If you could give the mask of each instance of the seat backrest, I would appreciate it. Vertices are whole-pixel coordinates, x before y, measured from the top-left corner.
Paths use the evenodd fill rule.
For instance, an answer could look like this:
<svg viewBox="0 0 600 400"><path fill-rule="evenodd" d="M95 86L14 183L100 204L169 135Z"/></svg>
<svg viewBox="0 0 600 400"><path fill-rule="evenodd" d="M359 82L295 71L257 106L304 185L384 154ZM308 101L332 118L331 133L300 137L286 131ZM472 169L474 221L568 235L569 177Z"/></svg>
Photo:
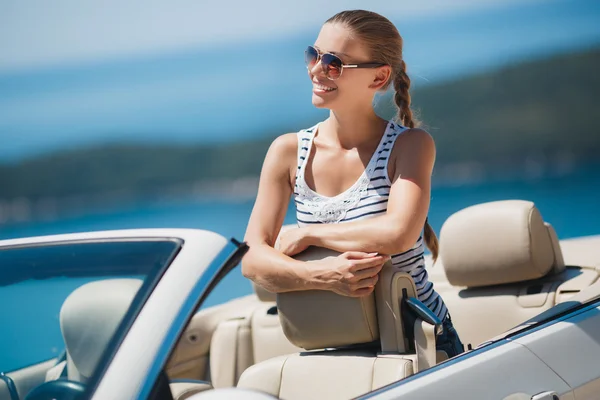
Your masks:
<svg viewBox="0 0 600 400"><path fill-rule="evenodd" d="M430 279L446 303L455 326L463 342L478 345L552 307L559 301L561 294L568 292L570 286L586 286L598 279L595 271L576 268L566 268L556 233L550 224L544 222L539 211L531 201L509 200L481 204L464 209L452 215L443 225L440 234L440 261L430 271Z"/></svg>
<svg viewBox="0 0 600 400"><path fill-rule="evenodd" d="M106 279L92 282L82 285L71 293L64 302L60 312L60 326L66 349L66 366L68 379L85 383L95 371L102 355L133 300L142 283L140 279ZM60 376L60 372L48 377L55 379Z"/></svg>
<svg viewBox="0 0 600 400"><path fill-rule="evenodd" d="M255 294L261 301L246 309L243 315L220 322L212 334L210 345L210 378L212 385L216 388L232 387L236 385L243 371L255 363L261 362L273 357L298 352L299 348L290 343L283 333L279 320L275 300L276 296L254 284Z"/></svg>
<svg viewBox="0 0 600 400"><path fill-rule="evenodd" d="M212 337L219 324L224 321L242 318L262 304L256 295L252 294L231 300L227 302L201 309L195 313L178 342L166 366L166 372L170 379L179 379L210 380L210 368L209 355Z"/></svg>
<svg viewBox="0 0 600 400"><path fill-rule="evenodd" d="M251 282L255 295L260 302L245 311L242 315L222 321L213 332L210 347L210 380L215 388L223 388L235 386L244 370L255 363L261 362L273 357L298 352L299 348L290 343L283 333L277 312L276 301L276 294L268 291L255 283ZM293 225L284 225L279 233L297 227Z"/></svg>
<svg viewBox="0 0 600 400"><path fill-rule="evenodd" d="M561 240L560 245L567 265L572 265L583 266L593 268L600 268L600 252L597 250L600 249L600 235L572 238Z"/></svg>
<svg viewBox="0 0 600 400"><path fill-rule="evenodd" d="M259 390L281 398L292 399L319 398L337 399L354 397L411 375L414 371L415 355L401 352L408 347L403 324L402 309L399 305L405 288L407 294L414 296L416 289L409 275L394 271L389 265L384 267L374 294L358 298L342 296L329 291L308 290L277 294L277 304L283 332L293 344L309 351L273 358L248 368L241 376L238 387ZM324 249L311 248L296 257L303 260L321 259L338 253Z"/></svg>

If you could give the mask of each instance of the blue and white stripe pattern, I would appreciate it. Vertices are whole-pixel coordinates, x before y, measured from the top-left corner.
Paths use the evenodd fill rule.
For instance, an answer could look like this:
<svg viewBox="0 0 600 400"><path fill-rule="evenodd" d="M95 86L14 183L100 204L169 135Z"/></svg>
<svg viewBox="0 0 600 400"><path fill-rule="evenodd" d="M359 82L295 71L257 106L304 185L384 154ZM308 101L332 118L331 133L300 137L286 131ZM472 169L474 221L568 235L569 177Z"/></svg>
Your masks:
<svg viewBox="0 0 600 400"><path fill-rule="evenodd" d="M305 226L309 224L330 223L340 223L368 218L386 213L391 184L387 168L390 153L397 138L406 128L390 121L382 138L363 174L351 188L333 198L320 195L307 186L304 175L307 161L311 152L313 141L318 125L298 132L298 163L294 195L298 225ZM433 283L429 281L424 260L424 244L422 234L413 247L402 253L393 255L391 259L393 267L410 274L413 278L416 285L418 298L442 320L446 317L448 311L442 299L433 287Z"/></svg>

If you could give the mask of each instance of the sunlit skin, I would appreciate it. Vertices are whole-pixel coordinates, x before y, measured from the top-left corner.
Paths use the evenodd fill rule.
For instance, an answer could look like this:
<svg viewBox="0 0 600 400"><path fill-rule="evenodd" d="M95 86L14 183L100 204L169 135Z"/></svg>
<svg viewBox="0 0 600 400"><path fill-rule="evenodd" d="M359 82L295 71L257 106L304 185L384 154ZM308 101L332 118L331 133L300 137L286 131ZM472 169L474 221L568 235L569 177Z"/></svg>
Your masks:
<svg viewBox="0 0 600 400"><path fill-rule="evenodd" d="M293 133L282 135L273 142L265 159L255 206L249 221L245 239L251 247L242 264L243 274L268 290L274 292L313 289L329 290L348 296L361 296L371 293L378 278L378 273L391 254L399 253L412 247L419 237L429 208L430 182L435 156L435 146L430 135L421 129L409 129L398 138L390 156L388 168L392 184L386 213L372 218L336 224L319 224L289 230L281 234L277 249L273 247L279 234L293 191L297 166L297 135ZM330 110L330 117L319 125L307 166L305 177L308 186L323 196L336 196L352 186L363 172L383 134L388 121L377 116L372 105L373 98L392 78L392 68L387 65L375 68L345 69L338 80L327 79L320 62L307 71L313 85L312 100L313 106ZM372 62L368 48L344 26L337 24L324 24L313 46L321 53L329 52L338 55L345 64ZM295 260L290 257L313 245L329 248L342 253L340 256L308 263Z"/></svg>

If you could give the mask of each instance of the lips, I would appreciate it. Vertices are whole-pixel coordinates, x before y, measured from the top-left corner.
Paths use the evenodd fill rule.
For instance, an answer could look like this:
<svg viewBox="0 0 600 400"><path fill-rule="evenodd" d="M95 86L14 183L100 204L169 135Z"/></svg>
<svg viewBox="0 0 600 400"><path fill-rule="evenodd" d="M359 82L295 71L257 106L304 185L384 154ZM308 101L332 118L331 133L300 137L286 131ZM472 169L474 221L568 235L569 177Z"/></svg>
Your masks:
<svg viewBox="0 0 600 400"><path fill-rule="evenodd" d="M324 92L331 92L335 90L336 90L336 88L330 87L317 82L314 82L313 80L313 89L317 91Z"/></svg>

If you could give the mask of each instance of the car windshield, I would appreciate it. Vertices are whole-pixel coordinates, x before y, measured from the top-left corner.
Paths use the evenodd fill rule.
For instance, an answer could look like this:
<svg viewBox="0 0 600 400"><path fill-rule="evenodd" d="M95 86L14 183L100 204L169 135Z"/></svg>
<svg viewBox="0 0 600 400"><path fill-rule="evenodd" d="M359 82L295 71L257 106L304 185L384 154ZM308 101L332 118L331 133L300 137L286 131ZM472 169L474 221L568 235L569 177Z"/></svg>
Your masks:
<svg viewBox="0 0 600 400"><path fill-rule="evenodd" d="M0 372L8 372L31 366L38 369L47 376L46 380L62 377L84 381L94 373L104 352L120 326L125 328L136 313L136 304L142 302L160 274L170 264L180 247L180 241L168 239L121 239L113 240L69 242L0 247L0 317L3 328L0 332ZM68 354L69 360L67 371L66 360Z"/></svg>

